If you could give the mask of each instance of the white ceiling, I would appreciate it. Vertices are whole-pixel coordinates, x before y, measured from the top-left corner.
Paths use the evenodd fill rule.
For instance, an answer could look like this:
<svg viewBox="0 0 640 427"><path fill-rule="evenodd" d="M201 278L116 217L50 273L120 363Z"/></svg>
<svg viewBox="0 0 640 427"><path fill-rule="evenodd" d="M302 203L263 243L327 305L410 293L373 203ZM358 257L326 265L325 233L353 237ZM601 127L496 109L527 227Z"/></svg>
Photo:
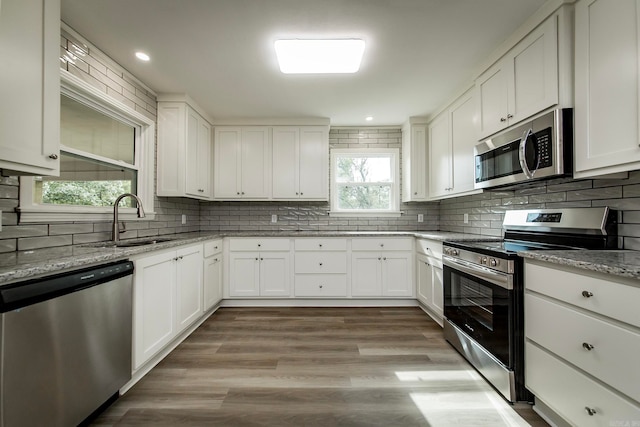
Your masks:
<svg viewBox="0 0 640 427"><path fill-rule="evenodd" d="M426 116L434 112L470 79L476 66L543 4L543 0L97 0L62 0L62 20L158 93L187 93L217 122L236 118L320 117L329 118L332 125L399 125L411 116ZM359 73L344 75L286 75L279 72L272 43L278 38L363 38L367 44ZM152 58L149 63L142 63L133 56L138 49L147 52ZM374 116L373 122L365 122L365 116Z"/></svg>

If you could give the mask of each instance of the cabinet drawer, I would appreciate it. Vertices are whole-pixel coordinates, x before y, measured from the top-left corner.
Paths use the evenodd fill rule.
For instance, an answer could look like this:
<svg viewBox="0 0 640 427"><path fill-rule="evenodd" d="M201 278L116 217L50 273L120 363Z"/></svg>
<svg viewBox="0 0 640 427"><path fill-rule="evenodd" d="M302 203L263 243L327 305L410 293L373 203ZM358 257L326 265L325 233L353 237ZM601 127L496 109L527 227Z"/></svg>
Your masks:
<svg viewBox="0 0 640 427"><path fill-rule="evenodd" d="M352 251L412 251L414 238L399 239L401 238L354 238L352 241Z"/></svg>
<svg viewBox="0 0 640 427"><path fill-rule="evenodd" d="M290 239L266 238L261 239L257 238L237 239L230 239L229 246L230 251L290 251Z"/></svg>
<svg viewBox="0 0 640 427"><path fill-rule="evenodd" d="M442 242L438 241L421 239L416 239L416 250L418 253L422 253L426 255L434 257L440 260L442 259Z"/></svg>
<svg viewBox="0 0 640 427"><path fill-rule="evenodd" d="M640 407L628 400L604 387L535 345L527 342L525 348L525 382L527 387L541 400L552 409L573 425L584 427L596 427L616 425L621 420L640 420ZM589 415L585 408L590 408L596 411L593 415Z"/></svg>
<svg viewBox="0 0 640 427"><path fill-rule="evenodd" d="M204 257L206 258L214 255L221 252L222 250L222 241L223 240L219 239L217 240L206 242L204 244Z"/></svg>
<svg viewBox="0 0 640 427"><path fill-rule="evenodd" d="M347 247L347 243L346 239L333 238L329 238L321 239L314 238L310 239L295 239L295 251L346 251Z"/></svg>
<svg viewBox="0 0 640 427"><path fill-rule="evenodd" d="M640 287L627 285L620 282L554 268L550 268L527 262L525 266L525 284L526 288L552 297L582 308L625 322L640 328L640 312L634 302L640 301ZM582 296L592 294L588 297Z"/></svg>
<svg viewBox="0 0 640 427"><path fill-rule="evenodd" d="M346 274L323 274L319 275L311 274L297 274L295 277L295 297L345 297L347 294L347 279Z"/></svg>
<svg viewBox="0 0 640 427"><path fill-rule="evenodd" d="M295 273L312 273L316 274L335 273L346 273L347 269L347 252L303 252L295 254Z"/></svg>
<svg viewBox="0 0 640 427"><path fill-rule="evenodd" d="M622 328L615 325L531 294L525 296L525 325L527 338L534 341L554 353L616 389L640 401L640 370L626 368L635 366L640 352L640 334ZM594 346L591 350L585 349L582 343Z"/></svg>

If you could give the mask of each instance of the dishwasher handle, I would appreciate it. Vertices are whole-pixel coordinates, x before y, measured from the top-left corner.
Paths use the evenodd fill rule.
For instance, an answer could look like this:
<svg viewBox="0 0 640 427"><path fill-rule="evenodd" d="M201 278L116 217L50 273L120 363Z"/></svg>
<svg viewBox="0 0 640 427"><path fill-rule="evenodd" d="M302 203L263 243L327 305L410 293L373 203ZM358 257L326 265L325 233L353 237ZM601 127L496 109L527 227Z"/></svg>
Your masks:
<svg viewBox="0 0 640 427"><path fill-rule="evenodd" d="M0 287L0 314L21 308L87 288L133 274L133 263L129 260L112 263L39 278Z"/></svg>

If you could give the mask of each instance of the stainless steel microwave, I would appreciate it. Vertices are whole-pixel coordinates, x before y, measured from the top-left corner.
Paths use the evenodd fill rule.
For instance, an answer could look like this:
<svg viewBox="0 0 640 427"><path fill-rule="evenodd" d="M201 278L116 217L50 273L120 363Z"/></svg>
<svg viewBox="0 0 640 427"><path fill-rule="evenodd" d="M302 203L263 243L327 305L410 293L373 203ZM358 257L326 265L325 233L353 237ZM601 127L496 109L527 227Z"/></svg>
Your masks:
<svg viewBox="0 0 640 427"><path fill-rule="evenodd" d="M479 189L505 185L537 179L571 175L573 162L573 109L555 109L546 114L517 126L505 132L488 139L477 145L474 150L475 160L475 188Z"/></svg>

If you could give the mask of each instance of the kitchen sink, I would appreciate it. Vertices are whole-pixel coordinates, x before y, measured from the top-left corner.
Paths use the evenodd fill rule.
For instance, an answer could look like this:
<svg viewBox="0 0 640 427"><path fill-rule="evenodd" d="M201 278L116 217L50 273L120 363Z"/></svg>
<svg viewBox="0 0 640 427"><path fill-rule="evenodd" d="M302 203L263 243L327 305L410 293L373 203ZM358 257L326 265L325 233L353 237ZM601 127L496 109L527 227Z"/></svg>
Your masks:
<svg viewBox="0 0 640 427"><path fill-rule="evenodd" d="M113 241L106 242L100 242L89 246L96 247L104 248L111 247L124 247L122 248L130 247L134 247L150 245L171 241L176 239L166 238L157 238L159 239L145 240L126 241L112 242Z"/></svg>

